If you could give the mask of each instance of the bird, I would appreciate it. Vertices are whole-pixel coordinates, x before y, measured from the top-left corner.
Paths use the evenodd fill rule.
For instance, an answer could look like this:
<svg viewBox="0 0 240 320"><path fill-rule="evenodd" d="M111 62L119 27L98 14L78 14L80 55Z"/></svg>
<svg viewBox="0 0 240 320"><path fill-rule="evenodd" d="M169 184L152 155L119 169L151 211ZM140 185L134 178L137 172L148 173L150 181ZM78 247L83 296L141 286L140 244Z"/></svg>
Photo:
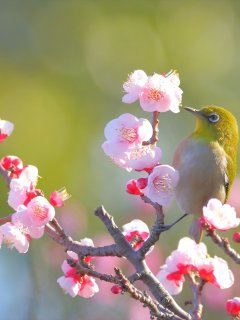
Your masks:
<svg viewBox="0 0 240 320"><path fill-rule="evenodd" d="M190 236L192 236L197 244L201 241L203 231L198 227L198 219L202 216L203 208L211 198L219 199L223 204L227 202L236 172L236 162L238 138L238 127L236 119L230 112L223 108L209 105L198 110L188 107L182 107L196 117L196 126L194 132L182 140L178 145L173 155L172 166L179 171L179 181L175 189L177 203L181 211L193 215L193 220L189 232Z"/></svg>

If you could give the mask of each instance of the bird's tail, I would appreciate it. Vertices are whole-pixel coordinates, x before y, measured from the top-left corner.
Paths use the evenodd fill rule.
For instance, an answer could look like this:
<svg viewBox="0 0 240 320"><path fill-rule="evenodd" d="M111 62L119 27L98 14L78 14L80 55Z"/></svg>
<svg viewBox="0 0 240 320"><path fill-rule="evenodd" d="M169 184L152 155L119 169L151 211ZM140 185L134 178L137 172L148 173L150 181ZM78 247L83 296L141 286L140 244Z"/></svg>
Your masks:
<svg viewBox="0 0 240 320"><path fill-rule="evenodd" d="M203 230L200 229L198 225L198 220L197 220L194 218L193 218L191 226L190 225L189 235L193 237L196 243L199 244L201 241L203 233Z"/></svg>

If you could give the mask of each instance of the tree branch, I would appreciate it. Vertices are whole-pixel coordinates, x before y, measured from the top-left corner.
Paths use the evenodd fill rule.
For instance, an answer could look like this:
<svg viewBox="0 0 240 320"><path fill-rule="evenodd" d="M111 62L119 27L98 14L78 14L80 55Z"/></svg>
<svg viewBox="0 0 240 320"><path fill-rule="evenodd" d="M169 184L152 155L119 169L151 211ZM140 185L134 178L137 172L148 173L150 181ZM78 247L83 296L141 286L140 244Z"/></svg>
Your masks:
<svg viewBox="0 0 240 320"><path fill-rule="evenodd" d="M5 223L13 221L11 220L12 214L9 214L9 215L3 218L0 218L0 224L4 224Z"/></svg>
<svg viewBox="0 0 240 320"><path fill-rule="evenodd" d="M154 145L155 146L156 146L158 139L158 133L159 131L158 126L159 122L158 118L159 112L155 111L152 114L152 122L153 134L150 140L150 144Z"/></svg>
<svg viewBox="0 0 240 320"><path fill-rule="evenodd" d="M209 236L215 244L217 244L224 252L227 255L237 264L240 264L240 255L233 249L231 247L227 238L221 237L215 232L216 231L211 230L211 225L207 222L205 222L201 221L201 227L205 229L206 233L206 236Z"/></svg>
<svg viewBox="0 0 240 320"><path fill-rule="evenodd" d="M122 273L120 269L116 268L114 268L115 270L116 276L118 279L119 283L123 289L124 290L128 292L134 299L138 300L142 303L144 307L148 307L150 309L150 313L152 317L157 317L157 319L181 320L183 318L180 318L162 307L160 305L157 301L152 300L152 298L145 292L143 293L139 290L134 287L130 282Z"/></svg>
<svg viewBox="0 0 240 320"><path fill-rule="evenodd" d="M107 212L102 205L95 210L94 214L100 218L103 223L104 223L110 234L113 238L117 246L119 253L129 259L129 258L135 254L134 250L116 225L112 216L107 213Z"/></svg>
<svg viewBox="0 0 240 320"><path fill-rule="evenodd" d="M189 304L193 304L194 310L190 311L190 312L194 317L194 319L199 320L201 320L202 313L203 309L203 307L201 303L201 298L203 287L206 282L206 281L201 279L200 283L197 283L195 280L195 276L192 272L192 274L188 274L186 275L189 281L191 289L194 295L194 299L186 301L185 304L185 305Z"/></svg>
<svg viewBox="0 0 240 320"><path fill-rule="evenodd" d="M66 238L61 235L58 234L51 226L47 224L45 227L45 232L55 241L66 248L66 250L72 251L78 254L80 254L84 257L89 256L113 256L122 257L119 253L116 245L115 244L107 246L100 247L96 247L84 246L79 243L80 242L74 241L69 237Z"/></svg>

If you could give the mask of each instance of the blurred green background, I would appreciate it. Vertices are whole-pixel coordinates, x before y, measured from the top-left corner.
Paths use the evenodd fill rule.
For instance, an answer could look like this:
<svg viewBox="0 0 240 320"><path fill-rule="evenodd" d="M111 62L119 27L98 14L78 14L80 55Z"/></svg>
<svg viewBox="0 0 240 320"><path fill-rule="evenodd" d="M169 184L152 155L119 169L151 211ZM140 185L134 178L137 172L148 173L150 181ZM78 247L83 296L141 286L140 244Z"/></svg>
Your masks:
<svg viewBox="0 0 240 320"><path fill-rule="evenodd" d="M76 239L92 237L96 246L113 242L102 224L93 214L96 207L103 204L114 217L119 227L135 218L141 219L150 226L154 224L154 214L150 207L142 204L138 197L128 195L125 191L125 182L136 177L145 177L143 173L130 173L113 165L104 155L100 145L105 141L103 132L105 125L111 120L126 112L151 120L151 114L143 111L138 101L130 105L122 103L123 90L122 85L129 73L141 68L149 75L153 73L167 73L171 68L179 71L183 96L183 106L198 108L211 104L226 108L240 120L240 65L239 61L240 43L239 33L240 21L240 1L153 0L88 1L26 1L17 1L0 1L0 117L15 124L15 131L1 146L0 157L15 155L21 158L24 164L31 164L38 167L40 177L38 185L48 199L51 192L64 186L72 196L64 208L57 209L57 217L70 235ZM140 303L133 301L126 295L113 296L110 291L111 285L100 287L101 291L89 300L79 297L73 299L63 294L56 281L63 274L60 266L67 256L63 249L45 236L40 241L32 240L28 254L19 254L14 248L12 252L3 245L0 254L0 320L98 320L107 319L146 320L150 317ZM160 114L159 145L163 152L161 163L170 164L174 150L181 139L194 131L195 119L183 110L178 114L166 113ZM186 218L169 231L162 234L159 244L147 259L155 275L169 254L176 248L180 238L187 236L191 218ZM208 283L203 293L204 319L230 319L224 310L226 300L240 295L238 284L228 290L219 290ZM119 259L99 258L94 262L98 271L113 273L113 267L120 264ZM0 179L0 192L1 217L13 212L7 204L7 191L4 181ZM182 214L174 202L166 211L166 223L171 223ZM236 179L231 200L240 215L240 182ZM183 293L175 298L181 306L193 296L185 282ZM207 244L211 255L215 254L229 261L205 236L202 240ZM125 261L119 265L128 276L133 271ZM228 262L236 277L239 273L238 267ZM224 234L232 238L233 231Z"/></svg>

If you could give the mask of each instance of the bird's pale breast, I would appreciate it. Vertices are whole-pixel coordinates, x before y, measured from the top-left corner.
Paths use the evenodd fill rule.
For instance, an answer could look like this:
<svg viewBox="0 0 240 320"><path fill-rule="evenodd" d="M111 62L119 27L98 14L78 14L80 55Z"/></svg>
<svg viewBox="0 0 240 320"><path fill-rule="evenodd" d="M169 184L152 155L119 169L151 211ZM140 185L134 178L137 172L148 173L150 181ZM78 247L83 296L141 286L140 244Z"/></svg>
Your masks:
<svg viewBox="0 0 240 320"><path fill-rule="evenodd" d="M216 143L206 143L205 141L197 140L187 137L181 141L176 150L173 159L172 166L179 171L179 181L176 190L176 198L180 208L183 213L191 213L196 217L202 216L202 207L205 206L210 198L217 198L223 203L226 197L226 192L224 182L224 176L226 171L227 163L226 155L223 149Z"/></svg>

